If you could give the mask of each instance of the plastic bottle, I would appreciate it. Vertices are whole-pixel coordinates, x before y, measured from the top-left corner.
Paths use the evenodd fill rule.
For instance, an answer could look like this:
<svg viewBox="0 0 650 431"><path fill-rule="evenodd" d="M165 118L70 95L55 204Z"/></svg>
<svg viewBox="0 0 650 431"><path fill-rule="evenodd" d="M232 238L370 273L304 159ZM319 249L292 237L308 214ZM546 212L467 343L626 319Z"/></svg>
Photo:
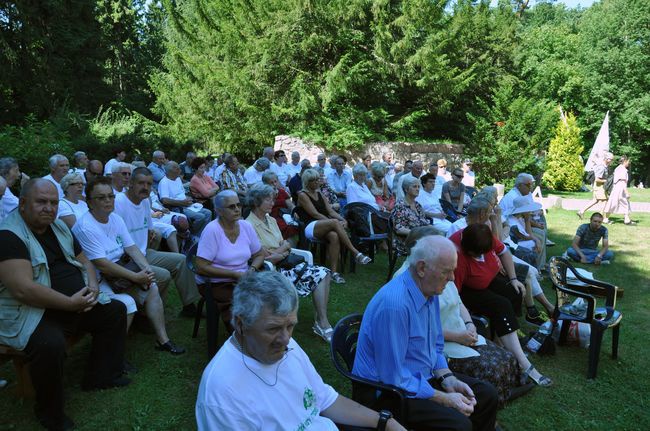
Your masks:
<svg viewBox="0 0 650 431"><path fill-rule="evenodd" d="M552 330L553 324L552 320L549 320L540 326L538 330L533 337L530 338L526 346L527 350L536 353L542 345L548 336L551 334Z"/></svg>

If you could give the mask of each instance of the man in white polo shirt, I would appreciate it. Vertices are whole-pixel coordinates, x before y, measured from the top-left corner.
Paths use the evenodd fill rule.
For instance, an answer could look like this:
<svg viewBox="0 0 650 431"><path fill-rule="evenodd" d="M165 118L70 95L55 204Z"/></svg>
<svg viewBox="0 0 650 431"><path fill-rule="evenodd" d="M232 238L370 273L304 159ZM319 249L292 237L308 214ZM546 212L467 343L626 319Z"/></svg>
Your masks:
<svg viewBox="0 0 650 431"><path fill-rule="evenodd" d="M155 272L158 283L164 290L173 276L175 286L179 293L183 305L182 316L193 317L196 310L194 303L200 299L193 274L187 267L185 263L185 256L179 253L163 252L148 248L148 240L153 227L149 197L153 184L153 176L150 170L144 167L139 167L134 170L130 180L128 192L116 195L115 202L115 212L122 217L134 242L152 266L152 270Z"/></svg>
<svg viewBox="0 0 650 431"><path fill-rule="evenodd" d="M178 164L172 161L168 161L165 165L166 176L160 182L158 186L158 192L161 203L167 207L174 207L179 208L184 215L192 221L192 232L196 235L200 235L206 225L210 222L212 214L209 210L202 208L196 210L192 208L192 200L186 194L180 177L181 171Z"/></svg>
<svg viewBox="0 0 650 431"><path fill-rule="evenodd" d="M61 187L60 182L63 177L68 173L69 167L69 163L68 159L64 155L56 154L49 158L49 165L51 173L42 178L48 180L55 185L59 194L59 199L64 199L64 194L63 190Z"/></svg>
<svg viewBox="0 0 650 431"><path fill-rule="evenodd" d="M261 184L263 174L268 170L271 165L267 158L263 157L258 159L255 163L246 170L243 177L246 184L250 187L256 184Z"/></svg>

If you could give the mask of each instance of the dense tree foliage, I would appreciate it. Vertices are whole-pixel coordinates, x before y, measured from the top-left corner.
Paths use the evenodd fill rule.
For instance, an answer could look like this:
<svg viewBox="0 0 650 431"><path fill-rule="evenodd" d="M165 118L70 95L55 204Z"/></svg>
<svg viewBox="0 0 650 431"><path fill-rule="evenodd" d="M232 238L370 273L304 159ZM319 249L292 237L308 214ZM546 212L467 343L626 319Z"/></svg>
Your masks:
<svg viewBox="0 0 650 431"><path fill-rule="evenodd" d="M581 142L580 133L575 117L571 112L559 120L555 130L555 135L549 144L548 157L546 163L546 170L543 176L544 181L550 188L558 190L579 190L582 185L583 171L583 163L581 155L584 149Z"/></svg>
<svg viewBox="0 0 650 431"><path fill-rule="evenodd" d="M575 114L586 153L590 149L605 112L610 109L612 150L636 158L633 175L648 182L650 159L650 2L643 0L603 0L586 9L570 9L553 1L500 0L496 6L489 0L40 0L0 1L0 144L26 139L65 142L70 151L82 142L97 143L104 147L127 139L147 147L156 140L179 150L189 140L210 149L231 149L251 155L279 134L299 135L332 149L358 146L377 139L424 141L446 139L465 144L483 182L504 181L520 170L538 175L552 166L547 155L558 117L557 105Z"/></svg>

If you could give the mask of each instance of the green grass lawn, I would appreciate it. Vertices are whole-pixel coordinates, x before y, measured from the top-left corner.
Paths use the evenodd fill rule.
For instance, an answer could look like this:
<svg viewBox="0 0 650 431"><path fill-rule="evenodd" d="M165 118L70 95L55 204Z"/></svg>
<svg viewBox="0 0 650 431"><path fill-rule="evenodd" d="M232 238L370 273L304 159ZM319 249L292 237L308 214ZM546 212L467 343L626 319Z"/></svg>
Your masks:
<svg viewBox="0 0 650 431"><path fill-rule="evenodd" d="M554 357L531 358L541 371L553 378L555 384L551 389L536 388L527 396L510 404L498 414L499 423L508 430L650 430L649 359L650 285L648 263L650 259L650 214L634 214L640 224L630 227L617 223L610 226L610 243L616 255L614 264L592 270L596 277L625 287L625 295L616 305L624 314L621 330L619 360L610 359L611 335L608 331L604 339L597 380L586 380L587 351L576 347L560 347ZM178 357L155 351L153 336L136 333L129 336L127 350L128 359L139 368L132 384L126 388L87 393L80 391L79 386L89 344L88 337L74 348L66 362L66 411L76 421L79 430L194 430L194 403L201 374L206 362L205 329L203 325L198 339L191 339L192 320L176 318L178 307L177 293L171 292L168 301L168 327L173 340L187 347L188 353ZM330 320L334 323L351 312L361 312L374 293L384 282L386 275L386 257L381 254L375 263L358 269L357 275L344 274L348 281L346 285L333 285L330 303ZM300 321L293 335L308 354L324 379L343 394L350 395L350 385L331 366L328 346L311 332L313 314L310 298L301 300ZM38 429L32 414L32 401L17 399L11 386L16 382L11 363L0 367L0 376L10 381L9 386L0 390L0 430L23 430ZM552 238L558 245L549 249L549 255L560 254L569 244L578 225L574 212L553 210L548 215ZM547 296L555 298L547 280L545 284Z"/></svg>
<svg viewBox="0 0 650 431"><path fill-rule="evenodd" d="M546 197L552 195L560 196L564 198L575 199L585 199L590 200L592 197L592 191L580 192L568 192L549 190L543 190L543 196ZM631 202L650 202L650 188L641 189L633 188L628 188L631 195Z"/></svg>

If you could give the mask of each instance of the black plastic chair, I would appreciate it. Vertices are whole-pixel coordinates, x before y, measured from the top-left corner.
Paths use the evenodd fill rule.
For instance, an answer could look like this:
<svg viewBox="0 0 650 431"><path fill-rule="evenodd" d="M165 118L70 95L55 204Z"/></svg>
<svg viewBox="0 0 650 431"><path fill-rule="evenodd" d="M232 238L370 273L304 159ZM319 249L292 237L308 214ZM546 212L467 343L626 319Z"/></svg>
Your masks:
<svg viewBox="0 0 650 431"><path fill-rule="evenodd" d="M393 236L396 235L392 218L389 218L388 235L387 241L388 245L388 259L389 263L388 267L387 282L390 281L395 270L396 263L400 256L405 256L404 254L400 253L398 249L394 247L393 242Z"/></svg>
<svg viewBox="0 0 650 431"><path fill-rule="evenodd" d="M618 355L618 348L620 325L622 314L615 309L617 291L617 287L608 283L583 277L565 258L555 256L551 258L549 274L556 292L556 302L553 317L556 321L564 321L560 334L559 344L565 344L571 321L589 324L591 329L587 378L592 380L596 377L603 335L608 328L612 328L612 358L616 359ZM586 308L580 308L573 306L571 297L583 298L586 303ZM605 298L605 307L596 307L598 298ZM571 281L567 279L567 271L572 271L577 281Z"/></svg>
<svg viewBox="0 0 650 431"><path fill-rule="evenodd" d="M314 257L316 255L318 250L319 262L321 266L326 266L327 254L327 242L316 238L309 240L305 235L306 222L305 224L300 218L297 211L298 206L295 206L291 213L292 217L298 224L298 232L299 230L297 248L310 251ZM340 273L345 273L345 259L347 255L347 250L344 248L341 249L340 264Z"/></svg>
<svg viewBox="0 0 650 431"><path fill-rule="evenodd" d="M408 417L407 410L406 396L403 390L395 386L374 381L353 375L351 371L353 367L356 351L357 341L362 319L362 314L355 313L347 316L340 320L335 327L330 346L332 360L335 367L342 375L350 380L352 384L352 399L369 408L373 408L378 396L377 392L384 393L389 396L394 397L399 401L400 408L398 412L392 412L396 420L400 422L404 419ZM367 397L370 393L374 394L374 399Z"/></svg>
<svg viewBox="0 0 650 431"><path fill-rule="evenodd" d="M375 215L381 217L386 217L380 211L368 204L360 202L346 204L342 211L342 217L348 221L348 226L350 230L350 237L353 244L357 247L364 245L368 245L368 255L374 262L375 256L376 243L388 240L388 233L375 233L372 221L372 216ZM353 220L348 217L350 211L359 209L363 211L370 234L366 236L359 236L359 227L355 225ZM350 256L350 270L353 274L356 269L356 256Z"/></svg>
<svg viewBox="0 0 650 431"><path fill-rule="evenodd" d="M208 361L216 354L218 338L220 314L213 297L212 284L208 278L204 285L204 291L202 296L198 303L195 318L192 339L197 337L204 305L206 306L206 325L208 353ZM195 264L195 260L198 247L198 242L191 247L186 256L186 265L194 274L198 274Z"/></svg>

